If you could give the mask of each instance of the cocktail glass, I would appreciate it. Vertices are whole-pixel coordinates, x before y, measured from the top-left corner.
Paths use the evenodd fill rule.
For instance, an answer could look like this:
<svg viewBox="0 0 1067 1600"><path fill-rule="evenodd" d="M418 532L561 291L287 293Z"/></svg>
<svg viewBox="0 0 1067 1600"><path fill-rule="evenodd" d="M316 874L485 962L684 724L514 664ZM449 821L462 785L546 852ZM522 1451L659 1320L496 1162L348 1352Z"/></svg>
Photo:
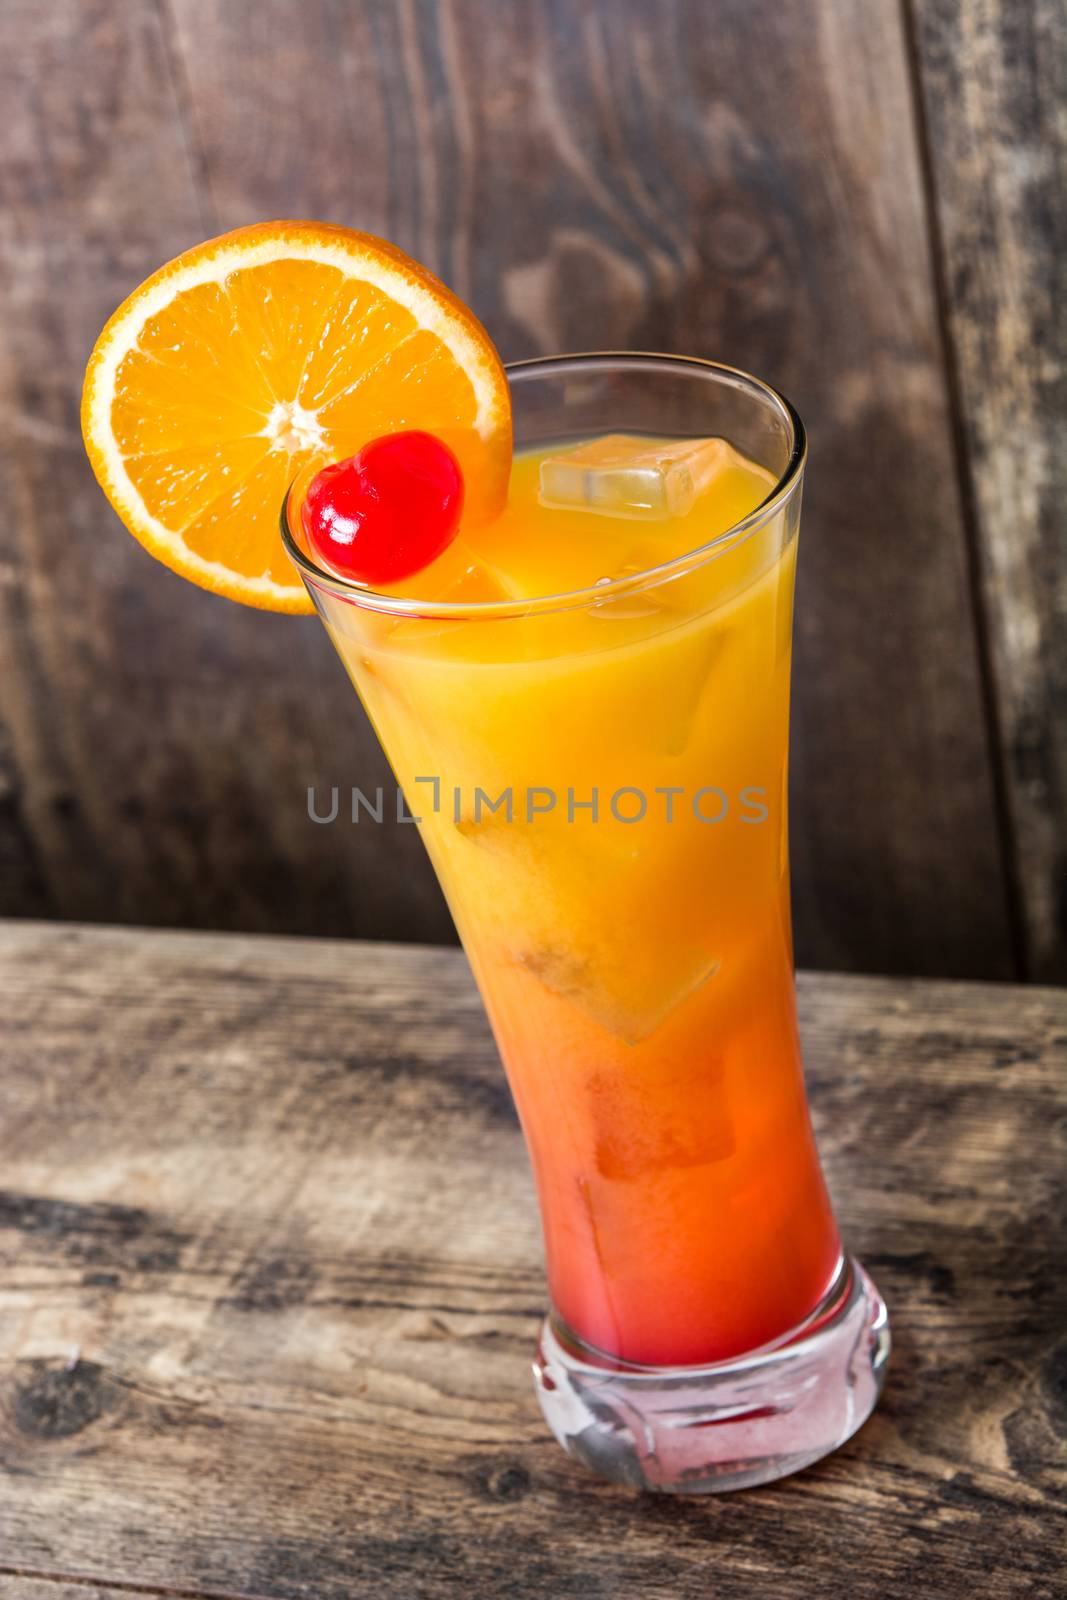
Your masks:
<svg viewBox="0 0 1067 1600"><path fill-rule="evenodd" d="M749 517L695 549L670 550L654 568L611 575L584 591L477 603L389 598L334 577L308 556L295 515L283 515L284 538L379 735L426 843L480 987L518 1108L538 1188L551 1299L535 1362L536 1391L551 1431L570 1453L608 1478L656 1491L717 1491L770 1481L816 1460L855 1433L876 1404L890 1345L885 1306L864 1269L843 1252L809 1123L795 1015L788 879L786 788L793 580L805 450L804 430L792 406L769 386L724 365L672 358L610 353L521 363L509 369L517 450L545 451L610 434L725 440L767 472L768 496Z"/></svg>

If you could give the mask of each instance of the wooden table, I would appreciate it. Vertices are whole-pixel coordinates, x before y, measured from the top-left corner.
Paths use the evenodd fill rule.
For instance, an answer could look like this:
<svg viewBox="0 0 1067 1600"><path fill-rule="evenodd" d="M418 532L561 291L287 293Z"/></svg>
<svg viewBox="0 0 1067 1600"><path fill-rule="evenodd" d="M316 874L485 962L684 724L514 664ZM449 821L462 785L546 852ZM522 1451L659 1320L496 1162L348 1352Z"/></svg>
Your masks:
<svg viewBox="0 0 1067 1600"><path fill-rule="evenodd" d="M1046 990L807 976L799 983L815 1120L844 1227L890 1300L896 1347L883 1403L861 1434L838 1454L784 1484L719 1499L641 1499L586 1475L545 1434L532 1393L528 1359L544 1299L533 1194L512 1109L465 963L453 950L15 924L0 925L3 1067L0 1076L0 1593L4 1600L129 1600L129 1596L522 1597L667 1600L849 1595L858 1599L1063 1595L1067 1349L1061 1188L1067 993Z"/></svg>

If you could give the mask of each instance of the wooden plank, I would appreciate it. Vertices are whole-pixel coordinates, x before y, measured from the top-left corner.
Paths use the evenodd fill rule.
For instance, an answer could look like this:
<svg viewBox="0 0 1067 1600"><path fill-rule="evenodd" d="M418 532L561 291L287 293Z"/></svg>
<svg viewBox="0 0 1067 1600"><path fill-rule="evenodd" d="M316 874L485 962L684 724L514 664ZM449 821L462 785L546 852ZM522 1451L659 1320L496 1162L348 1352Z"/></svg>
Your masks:
<svg viewBox="0 0 1067 1600"><path fill-rule="evenodd" d="M814 447L800 607L793 827L799 951L807 960L849 966L1003 974L1010 968L1003 900L926 257L896 13L860 19L812 0L788 14L764 1L706 24L699 7L678 3L608 12L568 1L534 14L518 6L303 5L298 30L286 3L196 0L157 9L13 0L0 21L6 117L0 262L8 304L0 372L5 429L0 721L0 906L15 913L447 938L448 916L410 828L315 828L306 818L306 787L387 781L372 735L315 625L240 612L170 578L117 529L82 460L74 415L81 368L93 334L122 293L166 255L213 228L275 211L309 211L380 228L439 267L482 310L509 355L579 343L633 343L719 354L764 371L793 391L812 425Z"/></svg>
<svg viewBox="0 0 1067 1600"><path fill-rule="evenodd" d="M798 948L802 962L872 970L1008 976L1012 969L1003 865L994 801L904 44L898 10L765 0L716 12L686 0L600 5L564 0L549 7L467 0L434 6L305 3L297 31L284 0L174 0L177 44L190 85L191 118L222 222L310 210L393 236L436 268L479 310L507 357L572 348L633 346L719 356L766 374L793 395L811 426L812 450L799 602L792 831Z"/></svg>
<svg viewBox="0 0 1067 1600"><path fill-rule="evenodd" d="M6 105L0 219L0 279L6 307L0 338L0 696L0 909L8 913L316 932L374 931L452 938L450 921L412 827L316 827L307 815L307 788L387 783L387 764L316 620L271 617L204 594L166 572L121 529L92 478L80 441L77 410L84 363L102 323L127 292L162 261L216 229L216 218L199 184L195 145L178 120L181 84L156 5L111 6L100 0L12 0L0 17L0 84Z"/></svg>
<svg viewBox="0 0 1067 1600"><path fill-rule="evenodd" d="M378 1597L622 1595L670 1600L716 1595L807 1597L847 1584L858 1600L1055 1595L1064 1512L1064 1278L1058 1267L1067 996L1054 991L808 976L800 992L816 1122L845 1230L889 1296L897 1341L888 1389L872 1421L841 1453L785 1484L719 1500L666 1504L605 1486L570 1463L540 1426L527 1363L543 1296L532 1191L500 1071L462 957L450 951L8 924L0 928L0 1006L8 1023L0 1095L0 1465L5 1477L0 1566L175 1589L332 1600Z"/></svg>
<svg viewBox="0 0 1067 1600"><path fill-rule="evenodd" d="M1067 979L1067 495L1067 328L1061 270L1067 250L1067 133L1062 112L1067 95L1067 12L1053 0L1022 6L998 0L913 0L916 48L942 254L943 282L962 410L982 589L985 599L1031 972L1047 981Z"/></svg>
<svg viewBox="0 0 1067 1600"><path fill-rule="evenodd" d="M158 1600L161 1595L167 1600L200 1600L203 1591L187 1591L184 1596L175 1590L146 1589L133 1585L114 1586L108 1583L84 1582L79 1579L35 1575L24 1572L6 1571L0 1564L0 1593L4 1600Z"/></svg>

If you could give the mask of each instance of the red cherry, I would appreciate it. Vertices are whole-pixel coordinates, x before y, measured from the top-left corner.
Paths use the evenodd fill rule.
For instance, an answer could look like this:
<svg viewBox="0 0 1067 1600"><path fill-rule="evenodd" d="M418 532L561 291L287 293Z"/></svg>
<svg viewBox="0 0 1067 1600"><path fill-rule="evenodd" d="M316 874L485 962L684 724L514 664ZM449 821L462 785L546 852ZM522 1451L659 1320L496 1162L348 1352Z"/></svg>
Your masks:
<svg viewBox="0 0 1067 1600"><path fill-rule="evenodd" d="M372 586L403 579L427 566L447 547L458 530L465 491L460 466L450 449L430 433L414 430L383 436L364 445L355 455L321 469L311 482L302 509L303 528L314 552L336 572Z"/></svg>

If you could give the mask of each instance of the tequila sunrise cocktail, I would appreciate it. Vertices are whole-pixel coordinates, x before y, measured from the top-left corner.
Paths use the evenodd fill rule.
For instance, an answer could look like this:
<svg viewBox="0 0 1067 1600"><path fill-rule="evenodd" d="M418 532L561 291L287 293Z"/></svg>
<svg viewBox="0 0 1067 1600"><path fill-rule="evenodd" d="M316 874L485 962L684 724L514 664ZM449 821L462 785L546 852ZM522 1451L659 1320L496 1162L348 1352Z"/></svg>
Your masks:
<svg viewBox="0 0 1067 1600"><path fill-rule="evenodd" d="M511 369L517 444L506 507L494 521L469 527L426 569L371 594L334 582L310 550L295 485L287 517L291 548L416 815L482 991L517 1102L538 1185L553 1307L537 1364L542 1408L561 1441L604 1473L651 1488L722 1488L777 1476L841 1442L873 1406L888 1345L882 1305L869 1281L844 1258L809 1125L796 1027L789 910L786 786L792 606L803 448L798 421L772 391L726 369L656 357L565 358ZM656 437L666 418L678 433Z"/></svg>
<svg viewBox="0 0 1067 1600"><path fill-rule="evenodd" d="M721 1360L764 1345L801 1323L833 1284L840 1245L808 1124L794 1020L784 803L795 525L780 514L692 569L617 595L596 580L655 567L723 535L765 500L775 480L725 446L703 445L713 470L683 514L645 519L543 504L541 473L572 451L535 449L517 456L504 515L399 589L504 604L502 614L379 611L310 580L332 638L365 703L421 828L487 1004L522 1119L539 1187L553 1304L566 1327L593 1348L630 1362L671 1365ZM524 612L524 601L584 589L584 597ZM655 455L641 439L631 440L634 459Z"/></svg>
<svg viewBox="0 0 1067 1600"><path fill-rule="evenodd" d="M262 430L220 437L217 404L195 393L175 433L168 403L119 391L159 381L138 352L162 358L168 301L150 279L141 332L89 369L86 435L104 485L137 534L185 574L254 603L301 610L272 546L260 555L261 502L286 483L283 538L382 740L444 888L494 1026L538 1182L552 1306L536 1361L538 1394L549 1425L569 1450L610 1477L653 1489L723 1489L776 1478L835 1447L861 1424L876 1400L888 1348L884 1306L863 1271L843 1255L810 1128L796 1029L790 931L786 791L792 602L804 445L799 419L767 385L715 364L634 355L563 358L500 371L479 327L429 277L362 235L248 232L179 260L202 311L229 329L203 341L217 370L220 347L231 351L240 427L260 415ZM277 344L279 378L257 390L273 350L255 296L307 294L310 268L334 273L301 357ZM239 467L246 484L205 495L206 407L214 420L213 465ZM283 265L260 258L276 243Z"/></svg>

